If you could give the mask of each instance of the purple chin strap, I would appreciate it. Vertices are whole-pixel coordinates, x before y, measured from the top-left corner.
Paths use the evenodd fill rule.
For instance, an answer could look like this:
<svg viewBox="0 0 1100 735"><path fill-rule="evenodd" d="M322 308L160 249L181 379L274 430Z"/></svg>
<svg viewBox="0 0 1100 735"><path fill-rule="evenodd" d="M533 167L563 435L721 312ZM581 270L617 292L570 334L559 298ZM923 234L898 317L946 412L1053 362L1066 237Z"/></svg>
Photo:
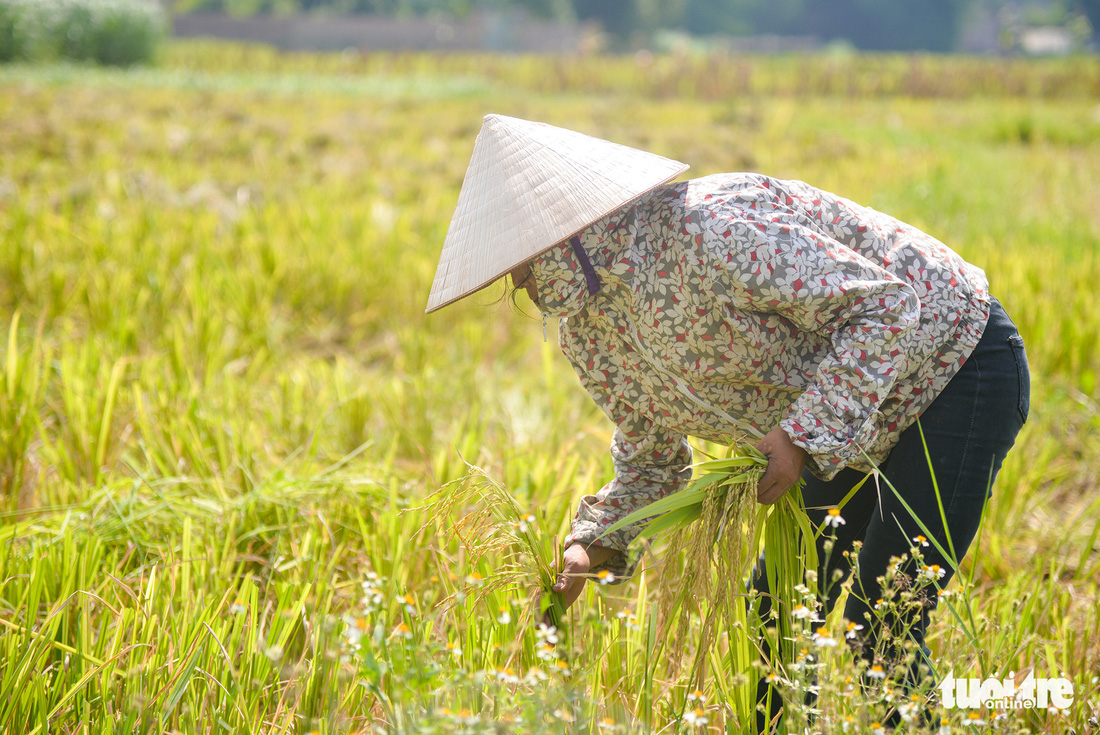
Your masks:
<svg viewBox="0 0 1100 735"><path fill-rule="evenodd" d="M588 291L590 295L594 295L600 291L602 284L581 244L580 240L578 236L573 236L570 240L571 245L574 253L580 262L585 278Z"/></svg>

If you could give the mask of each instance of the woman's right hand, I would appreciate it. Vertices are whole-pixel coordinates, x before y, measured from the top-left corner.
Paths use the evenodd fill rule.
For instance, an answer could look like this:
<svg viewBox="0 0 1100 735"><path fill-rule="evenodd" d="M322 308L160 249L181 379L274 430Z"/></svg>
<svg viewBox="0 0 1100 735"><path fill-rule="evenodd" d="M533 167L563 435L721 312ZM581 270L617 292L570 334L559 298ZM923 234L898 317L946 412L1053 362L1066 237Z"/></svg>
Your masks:
<svg viewBox="0 0 1100 735"><path fill-rule="evenodd" d="M552 588L553 592L561 594L563 607L567 609L577 600L584 588L591 567L602 565L618 552L613 549L594 545L586 547L578 542L568 547L563 554L563 565ZM549 625L549 615L547 614L542 621Z"/></svg>

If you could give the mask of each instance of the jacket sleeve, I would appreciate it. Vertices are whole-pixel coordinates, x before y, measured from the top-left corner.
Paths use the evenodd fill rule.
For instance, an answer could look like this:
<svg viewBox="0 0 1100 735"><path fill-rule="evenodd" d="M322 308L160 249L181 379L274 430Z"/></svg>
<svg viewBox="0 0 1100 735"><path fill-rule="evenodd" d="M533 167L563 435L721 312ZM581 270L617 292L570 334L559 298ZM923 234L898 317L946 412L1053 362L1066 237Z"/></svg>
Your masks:
<svg viewBox="0 0 1100 735"><path fill-rule="evenodd" d="M756 220L739 220L731 223L727 254L720 269L723 288L742 308L777 314L802 331L812 331L827 339L830 347L807 389L788 407L779 424L795 443L807 450L820 476L827 480L858 458L885 428L880 407L898 378L906 372L911 359L921 360L921 346L913 343L922 307L913 287L841 243L786 216Z"/></svg>
<svg viewBox="0 0 1100 735"><path fill-rule="evenodd" d="M619 422L610 445L615 472L614 478L594 495L587 495L582 498L572 524L572 530L565 542L566 547L574 543L598 545L619 551L603 565L592 568L592 572L609 571L614 577L613 584L622 581L634 574L639 554L627 550L638 534L638 528L630 526L601 537L605 529L627 515L660 498L684 488L690 479L691 449L684 436L654 423L647 415L628 406L618 397L582 374L582 383L599 405Z"/></svg>

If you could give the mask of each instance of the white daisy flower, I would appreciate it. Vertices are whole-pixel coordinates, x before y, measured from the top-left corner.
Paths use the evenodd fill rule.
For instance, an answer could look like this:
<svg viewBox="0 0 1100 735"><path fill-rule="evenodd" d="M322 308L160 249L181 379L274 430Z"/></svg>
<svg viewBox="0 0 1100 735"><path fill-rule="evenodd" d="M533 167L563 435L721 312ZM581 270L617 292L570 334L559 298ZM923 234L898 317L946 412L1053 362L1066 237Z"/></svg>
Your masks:
<svg viewBox="0 0 1100 735"><path fill-rule="evenodd" d="M511 668L498 668L496 671L496 678L500 681L509 684L520 684L520 679Z"/></svg>
<svg viewBox="0 0 1100 735"><path fill-rule="evenodd" d="M624 621L626 628L631 631L640 630L640 626L634 613L628 609L624 611L619 611L616 615L617 618Z"/></svg>
<svg viewBox="0 0 1100 735"><path fill-rule="evenodd" d="M536 639L541 642L551 645L556 645L559 641L558 631L556 627L552 625L548 625L544 623L540 623L536 632Z"/></svg>
<svg viewBox="0 0 1100 735"><path fill-rule="evenodd" d="M411 594L407 594L399 597L399 602L404 606L405 610L408 614L413 615L416 613L415 599Z"/></svg>
<svg viewBox="0 0 1100 735"><path fill-rule="evenodd" d="M531 667L524 676L524 683L530 686L547 681L549 678L547 674L540 667Z"/></svg>
<svg viewBox="0 0 1100 735"><path fill-rule="evenodd" d="M683 719L686 723L694 727L700 727L706 725L709 721L705 714L704 709L696 708L685 713Z"/></svg>
<svg viewBox="0 0 1100 735"><path fill-rule="evenodd" d="M370 634L370 628L368 620L364 617L360 616L352 616L348 615L341 618L345 624L344 637L351 647L358 647L362 638Z"/></svg>

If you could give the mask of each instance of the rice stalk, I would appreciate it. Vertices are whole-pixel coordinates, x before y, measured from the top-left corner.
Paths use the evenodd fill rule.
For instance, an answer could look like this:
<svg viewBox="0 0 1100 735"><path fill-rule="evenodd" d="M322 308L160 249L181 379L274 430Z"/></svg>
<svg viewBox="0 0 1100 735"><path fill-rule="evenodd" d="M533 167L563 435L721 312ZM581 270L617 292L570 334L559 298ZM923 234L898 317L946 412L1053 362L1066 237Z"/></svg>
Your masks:
<svg viewBox="0 0 1100 735"><path fill-rule="evenodd" d="M551 623L560 629L565 613L559 596L550 593L560 564L556 540L541 533L535 516L527 512L502 483L494 479L480 467L469 465L467 474L444 485L428 499L426 504L407 512L423 513L428 519L458 519L445 530L457 540L468 555L467 569L474 570L467 577L465 586L448 597L443 603L452 607L469 597L480 603L498 593L511 589L530 590L531 599L528 614L547 605ZM482 563L491 558L492 564Z"/></svg>
<svg viewBox="0 0 1100 735"><path fill-rule="evenodd" d="M42 375L49 357L43 346L41 327L30 345L21 344L19 328L20 312L16 311L11 315L5 354L0 362L0 501L5 508L27 509L33 504L37 453L35 445L41 421L38 413L44 382Z"/></svg>

